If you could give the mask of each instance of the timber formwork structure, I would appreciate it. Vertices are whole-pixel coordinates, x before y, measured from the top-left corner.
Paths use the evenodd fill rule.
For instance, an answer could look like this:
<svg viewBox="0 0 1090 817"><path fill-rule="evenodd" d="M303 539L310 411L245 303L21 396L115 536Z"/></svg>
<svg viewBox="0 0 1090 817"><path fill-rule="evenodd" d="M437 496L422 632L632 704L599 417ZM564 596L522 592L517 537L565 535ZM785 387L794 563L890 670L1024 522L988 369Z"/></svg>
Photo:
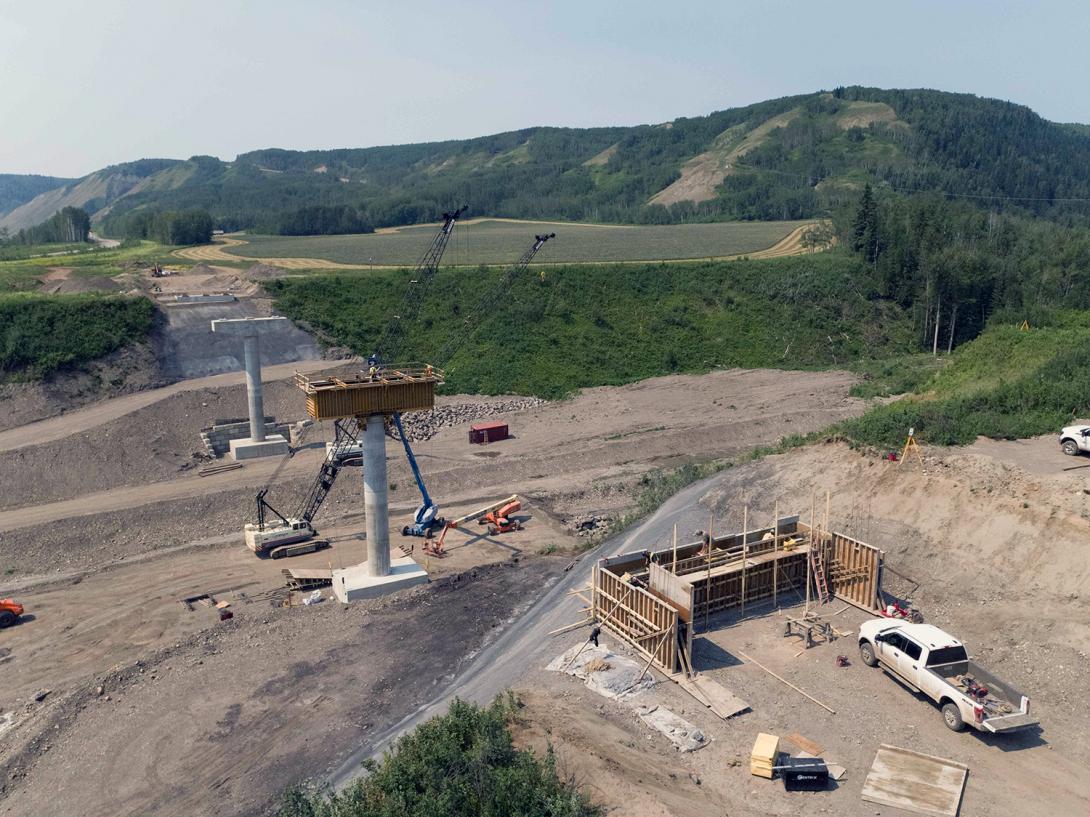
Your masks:
<svg viewBox="0 0 1090 817"><path fill-rule="evenodd" d="M331 378L313 380L297 372L295 376L296 385L305 392L307 413L313 418L319 420L350 418L430 409L434 407L436 387L444 382L444 371L429 365L408 365L399 367L385 367L374 375L360 374L350 379Z"/></svg>
<svg viewBox="0 0 1090 817"><path fill-rule="evenodd" d="M778 603L781 597L790 596L791 602L808 600L823 587L834 597L872 612L880 605L883 551L842 534L813 528L794 517L779 518L774 526L716 537L656 551L643 551L600 560L594 568L589 602L591 617L666 673L691 672L690 660L694 630L708 630L710 615L726 611L745 612L746 607L765 602ZM813 575L819 570L824 581Z"/></svg>

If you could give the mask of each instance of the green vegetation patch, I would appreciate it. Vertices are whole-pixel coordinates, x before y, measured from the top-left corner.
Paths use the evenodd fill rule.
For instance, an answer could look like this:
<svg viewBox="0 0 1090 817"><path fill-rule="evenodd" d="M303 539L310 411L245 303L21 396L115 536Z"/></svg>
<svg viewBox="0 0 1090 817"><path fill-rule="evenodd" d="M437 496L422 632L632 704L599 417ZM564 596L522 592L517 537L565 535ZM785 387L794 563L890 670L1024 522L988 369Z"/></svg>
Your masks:
<svg viewBox="0 0 1090 817"><path fill-rule="evenodd" d="M763 261L531 268L502 296L492 294L503 271L491 268L440 271L397 359L431 361L447 369L449 391L493 394L516 393L555 398L585 387L621 384L670 373L702 372L721 367L825 368L876 355L905 353L912 345L905 314L875 297L867 267L844 253L831 253ZM400 271L287 278L268 284L280 311L317 329L329 342L348 346L361 355L370 354L389 316L401 312L408 274Z"/></svg>
<svg viewBox="0 0 1090 817"><path fill-rule="evenodd" d="M947 364L917 386L917 394L889 404L873 408L857 419L846 421L840 428L850 440L859 444L886 447L900 446L911 426L922 442L944 445L973 443L977 436L1016 439L1057 431L1072 420L1090 415L1090 371L1084 363L1090 356L1090 313L1082 313L1081 327L1059 326L1020 331L1014 326L994 326L956 352Z"/></svg>
<svg viewBox="0 0 1090 817"><path fill-rule="evenodd" d="M536 233L557 232L557 238L547 244L539 256L539 261L566 263L714 258L755 252L770 247L807 221L738 222L652 226L615 226L490 220L457 226L444 259L450 265L511 264L532 244ZM264 258L290 257L318 258L339 263L389 265L415 265L436 229L431 225L371 234L293 237L246 235L246 245L224 248L227 253Z"/></svg>
<svg viewBox="0 0 1090 817"><path fill-rule="evenodd" d="M146 298L90 295L41 295L29 293L0 294L0 379L32 379L46 376L64 367L98 358L131 343L145 338L153 323L155 306Z"/></svg>
<svg viewBox="0 0 1090 817"><path fill-rule="evenodd" d="M369 775L338 793L298 787L285 793L278 813L280 817L452 817L464 815L479 817L590 817L599 814L570 781L561 781L551 749L542 757L514 747L508 723L517 713L517 702L509 695L484 708L456 699L447 714L429 720L398 741L380 763L371 765Z"/></svg>

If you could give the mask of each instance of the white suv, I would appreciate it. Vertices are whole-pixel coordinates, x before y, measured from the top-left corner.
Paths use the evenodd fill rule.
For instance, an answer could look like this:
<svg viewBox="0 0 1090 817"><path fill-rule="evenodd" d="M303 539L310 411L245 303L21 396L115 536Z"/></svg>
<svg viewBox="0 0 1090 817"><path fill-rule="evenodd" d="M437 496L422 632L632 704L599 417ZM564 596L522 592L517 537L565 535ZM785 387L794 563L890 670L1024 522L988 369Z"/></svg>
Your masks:
<svg viewBox="0 0 1090 817"><path fill-rule="evenodd" d="M1061 431L1059 439L1062 452L1067 455L1074 456L1082 452L1090 451L1090 426L1084 425L1074 425L1065 427Z"/></svg>

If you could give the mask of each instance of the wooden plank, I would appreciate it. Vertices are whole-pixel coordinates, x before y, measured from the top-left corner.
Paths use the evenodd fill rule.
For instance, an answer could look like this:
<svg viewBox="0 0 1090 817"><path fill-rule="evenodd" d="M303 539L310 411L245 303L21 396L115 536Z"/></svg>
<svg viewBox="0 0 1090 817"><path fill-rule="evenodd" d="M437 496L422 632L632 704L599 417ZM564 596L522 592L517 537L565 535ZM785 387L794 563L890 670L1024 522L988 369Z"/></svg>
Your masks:
<svg viewBox="0 0 1090 817"><path fill-rule="evenodd" d="M816 757L822 757L824 750L823 746L795 732L783 735L783 739L789 741L795 745L800 749Z"/></svg>
<svg viewBox="0 0 1090 817"><path fill-rule="evenodd" d="M835 710L810 695L798 687L762 665L739 650L736 650L738 656L751 663L816 704L822 707L832 714L836 714Z"/></svg>
<svg viewBox="0 0 1090 817"><path fill-rule="evenodd" d="M710 678L702 675L698 675L691 681L709 701L712 711L724 719L731 717L750 708L746 702L736 696L729 690Z"/></svg>
<svg viewBox="0 0 1090 817"><path fill-rule="evenodd" d="M860 795L864 801L899 808L918 814L940 817L956 817L961 803L968 767L961 763L884 744L879 748Z"/></svg>
<svg viewBox="0 0 1090 817"><path fill-rule="evenodd" d="M683 674L675 679L681 689L685 691L689 694L703 706L708 707L712 707L712 702L692 680L687 678L686 679Z"/></svg>

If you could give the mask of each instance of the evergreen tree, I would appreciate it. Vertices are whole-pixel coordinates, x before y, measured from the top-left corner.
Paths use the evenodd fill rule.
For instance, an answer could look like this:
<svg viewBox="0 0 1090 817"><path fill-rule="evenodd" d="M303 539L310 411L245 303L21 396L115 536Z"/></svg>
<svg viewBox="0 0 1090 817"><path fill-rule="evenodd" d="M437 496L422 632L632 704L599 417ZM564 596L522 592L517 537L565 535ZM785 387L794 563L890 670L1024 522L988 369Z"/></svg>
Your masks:
<svg viewBox="0 0 1090 817"><path fill-rule="evenodd" d="M867 183L862 194L852 229L852 248L863 255L866 261L873 264L877 260L879 231L878 218L878 210L871 186Z"/></svg>

